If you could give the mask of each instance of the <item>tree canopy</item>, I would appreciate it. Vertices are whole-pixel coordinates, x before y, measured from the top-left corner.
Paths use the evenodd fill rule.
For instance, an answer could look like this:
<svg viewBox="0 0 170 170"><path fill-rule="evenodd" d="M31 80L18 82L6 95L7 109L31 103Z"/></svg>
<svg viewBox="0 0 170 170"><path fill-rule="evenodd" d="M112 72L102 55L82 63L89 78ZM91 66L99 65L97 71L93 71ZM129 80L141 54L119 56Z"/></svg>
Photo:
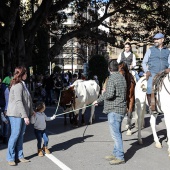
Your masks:
<svg viewBox="0 0 170 170"><path fill-rule="evenodd" d="M152 41L153 35L157 32L163 32L167 37L167 44L168 42L168 36L170 36L170 4L169 0L148 0L146 3L146 0L27 0L27 6L22 5L21 0L0 0L0 50L5 51L5 62L7 70L11 70L15 65L22 64L29 66L32 64L32 59L37 33L40 28L44 28L48 33L56 36L54 44L48 48L48 58L51 59L58 55L66 42L75 37L80 38L95 40L96 39L104 41L116 47L121 47L123 42L128 38L130 40L135 40L140 46L140 43L146 43ZM72 26L62 24L71 16L74 16L74 25ZM96 29L100 24L109 29L109 31L107 32ZM64 11L62 11L68 7L72 9L69 14ZM98 14L99 8L104 13ZM110 18L109 22L105 22L107 18Z"/></svg>

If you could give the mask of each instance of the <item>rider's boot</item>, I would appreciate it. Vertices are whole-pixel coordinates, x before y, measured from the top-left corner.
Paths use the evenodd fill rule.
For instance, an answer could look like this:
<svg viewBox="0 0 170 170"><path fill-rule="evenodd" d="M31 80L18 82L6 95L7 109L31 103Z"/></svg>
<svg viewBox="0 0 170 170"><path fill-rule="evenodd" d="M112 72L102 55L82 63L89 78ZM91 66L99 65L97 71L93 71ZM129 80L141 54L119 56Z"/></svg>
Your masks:
<svg viewBox="0 0 170 170"><path fill-rule="evenodd" d="M155 113L153 114L157 113L155 107L155 101L154 103L155 98L154 94L152 94L152 98L151 99L151 94L147 94L147 97L149 108L150 115L151 114Z"/></svg>

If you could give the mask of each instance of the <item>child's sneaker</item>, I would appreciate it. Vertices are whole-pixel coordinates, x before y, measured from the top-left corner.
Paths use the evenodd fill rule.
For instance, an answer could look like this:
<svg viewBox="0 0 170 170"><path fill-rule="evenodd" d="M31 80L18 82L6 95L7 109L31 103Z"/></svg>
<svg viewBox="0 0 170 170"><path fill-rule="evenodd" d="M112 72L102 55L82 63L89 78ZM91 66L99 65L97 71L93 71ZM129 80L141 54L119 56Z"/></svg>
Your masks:
<svg viewBox="0 0 170 170"><path fill-rule="evenodd" d="M42 149L38 149L38 156L43 157L41 156L45 156L44 155L42 151Z"/></svg>
<svg viewBox="0 0 170 170"><path fill-rule="evenodd" d="M42 149L46 154L50 154L50 152L48 148L47 147L43 147Z"/></svg>

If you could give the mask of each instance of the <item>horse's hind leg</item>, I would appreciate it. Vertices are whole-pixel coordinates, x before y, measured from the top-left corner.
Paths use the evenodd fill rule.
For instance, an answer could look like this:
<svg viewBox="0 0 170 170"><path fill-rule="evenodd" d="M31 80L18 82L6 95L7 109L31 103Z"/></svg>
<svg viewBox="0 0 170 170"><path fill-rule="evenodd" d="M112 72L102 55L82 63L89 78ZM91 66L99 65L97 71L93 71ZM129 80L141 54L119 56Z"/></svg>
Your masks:
<svg viewBox="0 0 170 170"><path fill-rule="evenodd" d="M127 126L126 124L127 128L127 133L125 134L129 136L130 135L132 135L131 129L132 127L131 123L132 119L132 112L128 112L127 117Z"/></svg>
<svg viewBox="0 0 170 170"><path fill-rule="evenodd" d="M165 123L167 131L167 135L168 141L167 140L168 148L168 154L170 158L170 116L169 112L165 113L164 111L164 115ZM170 108L167 108L167 112L169 109Z"/></svg>
<svg viewBox="0 0 170 170"><path fill-rule="evenodd" d="M85 113L86 108L83 108L82 111L82 115L81 124L84 125L85 125L84 113Z"/></svg>
<svg viewBox="0 0 170 170"><path fill-rule="evenodd" d="M95 119L95 113L94 115L95 110L95 106L92 106L91 109L91 113L89 121L90 126Z"/></svg>
<svg viewBox="0 0 170 170"><path fill-rule="evenodd" d="M156 130L156 121L157 115L156 114L152 114L150 119L150 123L153 135L155 143L155 147L158 148L162 148L162 146L157 135Z"/></svg>

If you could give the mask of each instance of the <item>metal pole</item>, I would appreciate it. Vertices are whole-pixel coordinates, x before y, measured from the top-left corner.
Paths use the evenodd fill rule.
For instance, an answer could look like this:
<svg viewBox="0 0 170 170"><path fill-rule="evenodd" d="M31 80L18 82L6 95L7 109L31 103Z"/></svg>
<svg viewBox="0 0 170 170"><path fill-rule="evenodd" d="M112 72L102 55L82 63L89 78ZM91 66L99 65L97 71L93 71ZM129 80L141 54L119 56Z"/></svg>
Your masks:
<svg viewBox="0 0 170 170"><path fill-rule="evenodd" d="M72 40L72 76L73 74L73 64L74 60L73 51L73 37Z"/></svg>
<svg viewBox="0 0 170 170"><path fill-rule="evenodd" d="M87 44L87 50L86 48L87 52L87 58L86 61L87 59L86 63L88 64L88 53L89 49Z"/></svg>
<svg viewBox="0 0 170 170"><path fill-rule="evenodd" d="M50 44L52 43L51 36L51 24L50 26L50 43L49 47L50 45L50 49L52 45ZM51 74L51 60L49 63L49 67L50 71L49 69L50 72L50 76ZM49 57L50 61L51 59L50 58L52 57Z"/></svg>
<svg viewBox="0 0 170 170"><path fill-rule="evenodd" d="M97 9L97 5L96 0L95 1L95 20L97 21L98 20ZM96 39L96 53L98 56L98 50L99 52L98 45L98 39ZM98 35L98 27L96 27L96 32Z"/></svg>
<svg viewBox="0 0 170 170"><path fill-rule="evenodd" d="M73 51L73 37L72 40L72 76L73 74L73 64L74 60ZM72 12L71 19L72 25L73 27L73 14Z"/></svg>

